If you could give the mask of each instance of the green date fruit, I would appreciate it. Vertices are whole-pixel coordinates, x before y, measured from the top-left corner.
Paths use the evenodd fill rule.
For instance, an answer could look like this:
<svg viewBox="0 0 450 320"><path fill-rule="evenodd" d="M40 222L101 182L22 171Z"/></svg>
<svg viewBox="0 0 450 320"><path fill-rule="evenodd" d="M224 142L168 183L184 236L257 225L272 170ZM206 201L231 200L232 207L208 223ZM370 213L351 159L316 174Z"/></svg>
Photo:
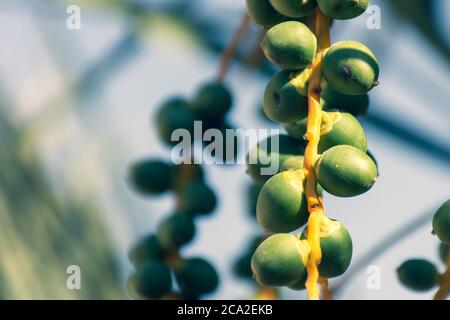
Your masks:
<svg viewBox="0 0 450 320"><path fill-rule="evenodd" d="M216 207L217 203L217 198L213 190L209 187L203 182L194 182L184 187L179 196L180 206L180 212L187 213L193 215L206 215L214 211Z"/></svg>
<svg viewBox="0 0 450 320"><path fill-rule="evenodd" d="M448 245L450 245L450 199L441 206L435 214L433 218L433 231L436 236L443 242Z"/></svg>
<svg viewBox="0 0 450 320"><path fill-rule="evenodd" d="M307 116L308 110L308 100L306 96L299 93L292 82L291 71L283 70L275 74L268 84L265 90L263 108L267 117L273 121L281 123L291 122L302 119Z"/></svg>
<svg viewBox="0 0 450 320"><path fill-rule="evenodd" d="M279 24L271 28L266 34L261 45L262 48L267 58L273 63L286 70L300 70L311 64L315 56L317 48L317 40L314 34L309 30L307 26L300 22L294 21L287 21Z"/></svg>
<svg viewBox="0 0 450 320"><path fill-rule="evenodd" d="M374 184L378 175L378 170L376 165L372 159L364 152L357 148L345 145L340 145L327 150L319 159L315 165L319 183L326 192L339 197L351 197L359 195L368 191Z"/></svg>
<svg viewBox="0 0 450 320"><path fill-rule="evenodd" d="M309 14L316 8L317 4L316 0L270 0L270 2L275 9L282 14L286 16L294 18L298 18L303 17Z"/></svg>
<svg viewBox="0 0 450 320"><path fill-rule="evenodd" d="M280 172L289 171L296 171L302 169L304 166L304 156L294 156L286 159L283 163L281 167Z"/></svg>
<svg viewBox="0 0 450 320"><path fill-rule="evenodd" d="M262 185L273 176L278 173L285 160L293 156L303 155L304 151L304 146L302 146L294 139L286 135L273 135L259 142L255 147L251 149L246 158L247 168L248 173L255 183Z"/></svg>
<svg viewBox="0 0 450 320"><path fill-rule="evenodd" d="M219 279L216 271L212 265L204 259L198 258L192 258L184 261L175 271L175 277L179 287L184 296L188 298L197 298L200 296L211 293L218 287Z"/></svg>
<svg viewBox="0 0 450 320"><path fill-rule="evenodd" d="M163 104L161 108L157 111L156 118L157 127L159 135L163 142L169 145L176 145L180 141L172 141L172 133L177 129L184 129L193 135L195 117L196 119L195 113L191 111L191 106L184 98L173 98Z"/></svg>
<svg viewBox="0 0 450 320"><path fill-rule="evenodd" d="M275 233L284 232L290 232L298 229L304 225L307 221L309 216L306 197L304 191L305 179L303 171L285 171L274 176L265 183L260 193L257 204L257 219L259 224L265 229Z"/></svg>
<svg viewBox="0 0 450 320"><path fill-rule="evenodd" d="M320 244L322 252L322 258L319 267L319 275L326 278L332 278L337 277L345 273L349 266L352 258L353 248L351 237L346 228L339 222L325 217L320 230ZM307 239L307 229L306 227L302 235L302 239Z"/></svg>
<svg viewBox="0 0 450 320"><path fill-rule="evenodd" d="M256 24L260 25L264 27L269 28L286 20L287 18L275 10L271 4L269 0L246 0L248 12L250 16Z"/></svg>
<svg viewBox="0 0 450 320"><path fill-rule="evenodd" d="M379 66L376 58L369 48L362 44L356 41L343 41L335 44L329 49L325 56L323 64L323 74L325 79L332 88L344 94L351 95L361 95L365 94L378 84L379 70Z"/></svg>
<svg viewBox="0 0 450 320"><path fill-rule="evenodd" d="M221 82L211 82L202 86L197 93L190 105L193 111L199 115L201 119L205 118L214 119L221 119L228 113L232 106L232 96L230 90Z"/></svg>
<svg viewBox="0 0 450 320"><path fill-rule="evenodd" d="M133 246L129 252L129 258L132 263L136 268L140 268L140 266L144 265L148 262L152 260L162 260L165 256L167 254L167 250L162 246L158 240L155 235L152 234L145 237L140 240Z"/></svg>
<svg viewBox="0 0 450 320"><path fill-rule="evenodd" d="M338 109L349 113L356 117L361 116L367 114L369 106L369 94L357 95L347 95L334 90L331 86L327 85L323 88L321 95L321 103L323 111L328 111L334 109Z"/></svg>
<svg viewBox="0 0 450 320"><path fill-rule="evenodd" d="M342 145L349 145L359 149L365 152L367 151L367 141L365 132L358 120L354 116L349 113L343 112L339 110L330 110L328 113L324 113L322 121L322 135L319 142L318 152L322 153L335 146ZM303 142L307 129L307 118L306 118L294 123L286 124L285 128L289 135Z"/></svg>
<svg viewBox="0 0 450 320"><path fill-rule="evenodd" d="M195 232L195 226L192 218L190 215L181 213L176 213L164 220L160 225L157 232L157 237L160 244L165 248L172 250L177 249L184 245L188 243L194 238Z"/></svg>
<svg viewBox="0 0 450 320"><path fill-rule="evenodd" d="M135 272L128 280L128 289L131 295L138 297L136 298L155 299L159 299L171 291L172 281L169 268L162 262L157 260L155 261L151 261L146 264Z"/></svg>
<svg viewBox="0 0 450 320"><path fill-rule="evenodd" d="M364 13L367 9L369 4L369 0L317 0L319 7L325 14L331 18L339 20L346 20L355 18L359 16Z"/></svg>
<svg viewBox="0 0 450 320"><path fill-rule="evenodd" d="M418 291L426 291L431 289L437 285L439 278L438 270L435 265L430 262L426 260L420 259L412 259L403 263L397 270L397 275L401 283L406 287L413 290Z"/></svg>
<svg viewBox="0 0 450 320"><path fill-rule="evenodd" d="M283 286L288 286L293 284L302 278L306 272L306 268L310 252L310 248L308 242L299 240L296 236L285 234L276 234L271 236L261 243L252 257L251 266L255 279L260 285L272 287Z"/></svg>
<svg viewBox="0 0 450 320"><path fill-rule="evenodd" d="M174 171L171 165L163 161L150 159L151 160L142 160L132 165L129 171L130 180L133 187L139 192L145 195L160 194L169 190L172 186Z"/></svg>

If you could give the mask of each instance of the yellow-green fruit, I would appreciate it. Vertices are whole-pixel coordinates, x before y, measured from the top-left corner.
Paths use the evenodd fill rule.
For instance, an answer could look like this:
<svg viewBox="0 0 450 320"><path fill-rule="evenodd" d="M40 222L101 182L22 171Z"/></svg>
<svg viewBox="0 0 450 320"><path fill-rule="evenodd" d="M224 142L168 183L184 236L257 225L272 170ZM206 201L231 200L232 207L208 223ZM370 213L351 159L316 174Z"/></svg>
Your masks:
<svg viewBox="0 0 450 320"><path fill-rule="evenodd" d="M317 39L307 26L300 22L294 21L287 21L279 24L271 28L266 34L261 45L262 48L267 58L273 63L286 70L300 70L311 64L315 56L317 48Z"/></svg>
<svg viewBox="0 0 450 320"><path fill-rule="evenodd" d="M304 165L304 156L292 156L294 157L290 157L284 161L281 167L280 172L287 171L296 171L302 169Z"/></svg>
<svg viewBox="0 0 450 320"><path fill-rule="evenodd" d="M322 258L319 267L319 275L326 278L332 278L337 277L345 273L349 266L352 258L353 249L351 237L347 230L340 222L329 219L325 217L320 229L320 244L322 252ZM307 239L307 227L302 234L302 239Z"/></svg>
<svg viewBox="0 0 450 320"><path fill-rule="evenodd" d="M359 195L368 191L374 184L378 175L378 170L376 165L372 159L364 152L357 148L345 145L340 145L327 150L319 159L315 166L319 182L325 191L333 195L340 197L351 197Z"/></svg>
<svg viewBox="0 0 450 320"><path fill-rule="evenodd" d="M260 225L265 229L272 232L290 232L298 229L304 225L307 221L309 216L306 197L304 191L305 179L303 171L287 171L279 173L267 181L264 185L260 193L257 204L257 219Z"/></svg>
<svg viewBox="0 0 450 320"><path fill-rule="evenodd" d="M365 152L367 151L367 141L365 132L358 120L354 116L349 113L343 112L339 110L331 110L323 114L322 121L322 134L319 143L318 152L322 153L335 146L342 145L348 145L353 146ZM307 127L307 118L306 118L294 123L285 124L285 128L289 135L303 142Z"/></svg>
<svg viewBox="0 0 450 320"><path fill-rule="evenodd" d="M439 278L439 274L435 265L430 262L426 260L420 259L412 259L403 263L397 270L397 275L401 283L408 288L417 291L426 291L431 289L437 285Z"/></svg>
<svg viewBox="0 0 450 320"><path fill-rule="evenodd" d="M298 18L303 17L309 14L316 8L317 4L316 0L270 0L270 2L275 9L282 14L286 16L294 18Z"/></svg>
<svg viewBox="0 0 450 320"><path fill-rule="evenodd" d="M443 242L448 245L450 245L450 199L441 206L435 214L433 218L433 231L436 236Z"/></svg>
<svg viewBox="0 0 450 320"><path fill-rule="evenodd" d="M273 26L286 20L286 17L281 14L274 9L271 4L269 0L246 0L248 12L250 16L256 24L260 25L264 27L269 28Z"/></svg>
<svg viewBox="0 0 450 320"><path fill-rule="evenodd" d="M301 241L295 236L287 234L276 234L271 236L261 243L253 255L251 263L251 267L256 280L260 285L272 287L292 285L303 277L306 271L306 267L309 257L310 251L310 247L307 241Z"/></svg>
<svg viewBox="0 0 450 320"><path fill-rule="evenodd" d="M296 121L306 117L308 112L308 101L307 96L300 94L295 87L291 78L291 71L283 70L274 75L274 76L270 81L265 89L263 106L266 116L273 121L281 123Z"/></svg>
<svg viewBox="0 0 450 320"><path fill-rule="evenodd" d="M286 135L273 135L259 142L255 147L251 149L246 158L247 168L248 173L256 184L262 185L273 176L278 173L285 160L293 156L303 155L304 151L304 146L300 145L298 141Z"/></svg>
<svg viewBox="0 0 450 320"><path fill-rule="evenodd" d="M379 70L379 66L376 58L369 48L357 41L343 41L335 44L329 49L325 56L323 66L323 73L324 77L330 86L340 92L349 95L361 95L365 94L378 84Z"/></svg>
<svg viewBox="0 0 450 320"><path fill-rule="evenodd" d="M342 20L352 19L364 13L368 7L369 3L369 0L317 0L318 4L320 8L325 14L331 18L335 19Z"/></svg>

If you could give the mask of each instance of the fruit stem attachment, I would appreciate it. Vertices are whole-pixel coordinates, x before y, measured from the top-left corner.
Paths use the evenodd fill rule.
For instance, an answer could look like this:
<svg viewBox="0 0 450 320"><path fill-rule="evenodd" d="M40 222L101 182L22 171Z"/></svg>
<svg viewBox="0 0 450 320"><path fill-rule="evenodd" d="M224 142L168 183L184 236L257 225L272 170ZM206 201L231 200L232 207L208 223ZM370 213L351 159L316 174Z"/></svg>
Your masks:
<svg viewBox="0 0 450 320"><path fill-rule="evenodd" d="M319 283L321 287L321 292L323 300L332 300L332 295L328 285L329 285L328 280L327 278L320 277L319 279Z"/></svg>
<svg viewBox="0 0 450 320"><path fill-rule="evenodd" d="M250 21L249 15L246 12L243 16L239 26L228 45L224 49L221 56L218 74L218 81L223 82L228 71L230 62L234 56L238 48L240 43L245 35L248 29Z"/></svg>
<svg viewBox="0 0 450 320"><path fill-rule="evenodd" d="M319 300L319 290L318 285L319 277L318 266L322 257L320 245L320 226L324 216L324 212L322 200L317 193L317 176L315 170L314 165L318 157L318 149L321 133L322 111L320 103L322 68L323 59L326 52L330 45L329 18L322 13L318 8L315 14L314 31L318 40L318 51L311 66L312 71L308 89L308 117L306 138L309 141L305 151L304 170L306 178L306 195L308 206L308 210L310 214L308 224L307 239L311 247L310 257L307 266L307 276L306 286L309 300Z"/></svg>
<svg viewBox="0 0 450 320"><path fill-rule="evenodd" d="M445 300L450 294L450 254L449 252L447 259L447 268L443 275L441 276L440 283L440 287L434 297L434 300Z"/></svg>

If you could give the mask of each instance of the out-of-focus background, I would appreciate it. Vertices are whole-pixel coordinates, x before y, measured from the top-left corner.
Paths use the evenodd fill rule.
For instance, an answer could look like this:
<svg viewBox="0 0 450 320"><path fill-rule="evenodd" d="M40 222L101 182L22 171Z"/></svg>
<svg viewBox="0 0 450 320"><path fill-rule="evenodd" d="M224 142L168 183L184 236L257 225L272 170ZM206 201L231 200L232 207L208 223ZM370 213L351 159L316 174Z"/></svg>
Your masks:
<svg viewBox="0 0 450 320"><path fill-rule="evenodd" d="M126 253L134 241L152 230L173 207L171 196L143 198L130 191L126 183L127 168L134 160L146 157L170 157L170 151L159 142L152 117L159 103L171 95L182 94L190 98L200 84L216 76L218 65L218 56L238 25L245 8L245 0L1 0L0 9L0 299L128 299L125 282L132 269ZM327 215L341 220L348 228L354 240L353 268L342 278L331 283L346 281L337 299L429 299L433 292L418 294L405 290L397 281L394 270L407 258L424 257L437 262L437 241L431 234L430 216L439 205L450 197L450 21L450 2L446 0L380 0L371 2L381 8L381 29L370 30L367 26L368 13L354 20L335 22L332 32L333 41L352 39L366 43L378 56L382 70L381 85L371 93L371 109L362 122L367 130L370 148L379 162L381 177L371 192L354 199L340 199L326 196ZM220 205L213 216L200 220L196 239L185 254L206 256L217 267L221 278L219 290L206 298L245 299L254 294L254 286L234 278L232 264L251 238L262 230L249 216L245 196L249 180L242 165L231 166L207 166L208 180L220 197ZM240 128L278 128L261 117L259 108L264 87L275 68L266 63L260 64L253 54L260 30L253 24L226 79L236 100L229 119ZM364 256L399 231L406 231L407 236L369 261ZM68 265L79 265L83 281L81 290L69 290L66 286ZM78 5L81 9L81 30L69 30L66 26L68 5ZM381 273L381 289L367 289L368 265L377 265ZM283 297L289 299L305 299L304 293L285 291ZM422 226L410 235L407 224Z"/></svg>

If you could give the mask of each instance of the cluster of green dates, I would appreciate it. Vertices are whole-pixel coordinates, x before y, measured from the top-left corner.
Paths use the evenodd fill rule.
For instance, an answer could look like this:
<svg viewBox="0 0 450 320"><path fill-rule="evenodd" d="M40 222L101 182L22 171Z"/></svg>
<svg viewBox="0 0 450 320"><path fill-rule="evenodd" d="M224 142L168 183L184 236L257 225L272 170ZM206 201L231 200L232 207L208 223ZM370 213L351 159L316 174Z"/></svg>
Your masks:
<svg viewBox="0 0 450 320"><path fill-rule="evenodd" d="M157 235L150 235L144 238L135 245L130 252L129 256L136 270L128 280L128 291L134 298L141 299L162 299L168 297L173 291L172 274L174 274L180 293L176 295L179 299L197 299L203 295L211 293L217 288L219 280L217 272L209 262L203 259L198 257L183 259L172 267L166 262L172 251L162 244L160 238L165 238L164 233L170 232L174 230L185 232L182 236L173 238L170 242L186 241L184 240L193 235L193 224L185 221L186 217L174 218L177 216L173 216L164 222L166 230L160 229Z"/></svg>
<svg viewBox="0 0 450 320"><path fill-rule="evenodd" d="M128 288L131 296L141 299L155 299L172 298L197 299L212 292L217 288L219 280L217 272L210 263L201 258L182 258L179 251L194 239L196 231L194 219L199 216L205 216L214 212L218 201L216 194L206 182L204 170L191 159L190 163L186 162L177 165L158 159L147 159L135 162L129 170L129 183L134 190L143 196L153 196L171 192L175 195L177 204L175 212L162 221L154 234L149 234L138 242L129 252L129 257L135 268L135 272L129 277ZM227 87L221 82L209 82L202 86L191 101L181 98L173 98L167 101L158 109L155 120L160 138L165 144L172 146L178 142L172 140L172 133L178 129L184 129L194 136L194 121L201 121L202 128L226 130L225 116L232 107L232 96ZM173 292L172 274L174 273L179 293L174 296ZM215 157L224 157L225 153L215 153Z"/></svg>
<svg viewBox="0 0 450 320"><path fill-rule="evenodd" d="M411 259L404 262L397 270L397 275L400 282L407 288L416 291L427 291L434 288L440 283L441 276L437 267L435 264L425 259ZM450 258L450 199L438 209L433 218L433 232L441 242L439 245L439 256L442 262L447 266Z"/></svg>
<svg viewBox="0 0 450 320"><path fill-rule="evenodd" d="M269 237L258 246L251 261L252 272L259 283L265 286L284 286L295 289L303 289L306 278L306 267L311 249L305 238L307 225L300 236L289 234L305 226L309 217L305 191L305 177L302 170L305 150L307 143L306 139L308 108L308 86L312 72L311 66L318 52L318 40L312 31L303 23L318 8L331 19L342 20L355 18L365 12L369 4L367 0L246 0L249 14L255 22L267 30L261 46L267 59L283 70L276 73L269 82L265 90L263 102L264 112L268 118L284 127L287 133L270 137L260 142L247 154L247 172L261 188L256 207L257 220L264 229L275 234ZM320 97L322 112L321 137L318 149L319 156L314 165L318 181L318 194L325 192L338 197L352 197L360 195L372 188L378 176L377 163L368 150L366 134L357 117L367 114L369 103L368 92L378 84L379 66L375 55L364 44L354 41L342 41L333 45L324 53ZM323 256L319 268L320 275L328 279L342 275L350 264L352 253L352 241L346 228L339 222L326 218L322 225L320 242ZM279 170L267 171L275 165Z"/></svg>
<svg viewBox="0 0 450 320"><path fill-rule="evenodd" d="M226 140L226 136L225 131L234 127L227 122L226 117L233 105L233 97L230 90L223 82L217 81L211 81L202 85L192 99L188 99L181 97L173 97L164 102L157 112L156 117L157 130L160 137L163 142L170 146L176 145L179 141L171 135L178 129L183 129L190 133L191 137L194 137L194 125L196 121L200 123L202 131L210 129L218 129ZM226 150L215 150L213 156L218 160L224 162L237 158L237 148L233 149L232 159Z"/></svg>
<svg viewBox="0 0 450 320"><path fill-rule="evenodd" d="M172 270L175 276L180 291L179 298L196 299L215 290L218 285L218 276L216 271L206 260L199 258L184 259L178 256L179 261L171 266L167 261L175 253L194 239L196 231L194 218L199 215L207 215L213 212L216 206L217 199L212 189L206 185L203 172L200 166L192 164L171 165L160 160L146 160L134 164L130 171L131 182L135 188L144 194L159 194L172 189L176 194L178 203L177 211L163 220L160 224L155 234L150 234L137 243L129 252L129 257L136 270L129 280L128 288L131 295L137 298L152 299L160 299L172 293Z"/></svg>

